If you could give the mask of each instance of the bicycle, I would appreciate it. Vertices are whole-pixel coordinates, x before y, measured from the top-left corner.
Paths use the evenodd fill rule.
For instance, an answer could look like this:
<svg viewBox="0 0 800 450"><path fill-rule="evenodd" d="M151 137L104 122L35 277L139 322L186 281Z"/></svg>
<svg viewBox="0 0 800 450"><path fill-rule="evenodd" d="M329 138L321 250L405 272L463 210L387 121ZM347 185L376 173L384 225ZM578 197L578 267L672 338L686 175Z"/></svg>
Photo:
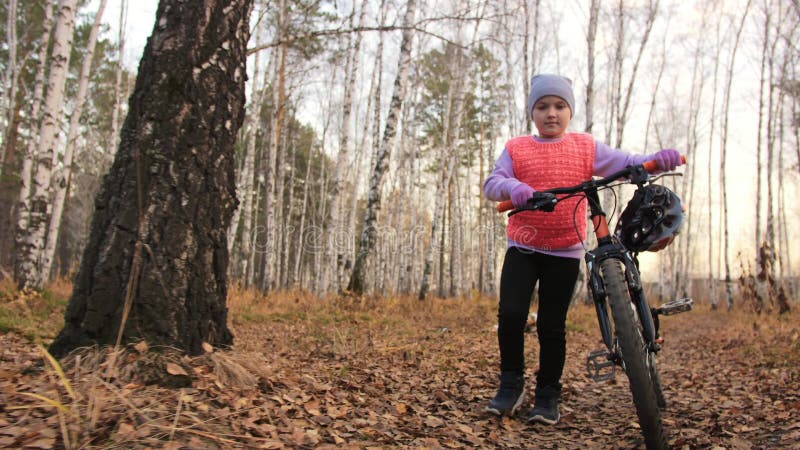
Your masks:
<svg viewBox="0 0 800 450"><path fill-rule="evenodd" d="M693 306L690 298L676 300L652 309L645 298L638 269L638 252L625 247L621 241L626 240L630 247L637 247L618 232L612 235L597 193L601 190L628 183L637 185L634 199L654 186L664 188L653 183L662 176L679 174L665 173L653 178L649 175L658 169L654 161L628 167L605 178L592 179L575 186L550 189L542 192L560 196L538 201L531 200L525 207L515 209L510 200L499 203L496 209L500 212L511 211L508 216L525 211L552 210L556 203L577 195L584 195L590 209L590 216L598 246L587 251L585 256L590 288L605 349L591 351L587 356L587 370L594 381L610 380L614 377L616 365L622 367L627 375L641 430L647 449L667 449L668 445L661 418L661 410L667 406L656 364L656 356L663 341L658 335L658 315L669 315L690 310ZM672 241L671 237L656 245L660 250Z"/></svg>

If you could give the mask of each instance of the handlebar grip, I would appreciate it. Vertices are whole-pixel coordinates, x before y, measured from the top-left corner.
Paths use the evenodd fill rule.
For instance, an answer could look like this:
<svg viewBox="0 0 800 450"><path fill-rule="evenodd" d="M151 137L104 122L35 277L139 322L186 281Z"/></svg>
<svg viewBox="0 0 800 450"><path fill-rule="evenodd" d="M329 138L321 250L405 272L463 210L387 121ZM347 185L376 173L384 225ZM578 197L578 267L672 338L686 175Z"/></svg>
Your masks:
<svg viewBox="0 0 800 450"><path fill-rule="evenodd" d="M652 173L657 171L658 169L658 165L656 161L655 160L651 160L644 163L643 162L643 167L647 172ZM686 157L685 155L681 155L681 160L682 164L686 164Z"/></svg>
<svg viewBox="0 0 800 450"><path fill-rule="evenodd" d="M503 212L515 209L511 200L507 200L501 202L497 204L496 208L498 212Z"/></svg>

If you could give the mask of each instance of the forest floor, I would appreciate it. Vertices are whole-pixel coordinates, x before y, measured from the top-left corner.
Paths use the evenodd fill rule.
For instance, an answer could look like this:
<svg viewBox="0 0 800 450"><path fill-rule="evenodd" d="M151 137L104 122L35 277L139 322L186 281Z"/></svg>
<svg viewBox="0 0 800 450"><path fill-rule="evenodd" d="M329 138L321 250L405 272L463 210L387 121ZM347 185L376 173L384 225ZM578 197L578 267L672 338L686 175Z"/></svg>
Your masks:
<svg viewBox="0 0 800 450"><path fill-rule="evenodd" d="M233 289L229 301L231 326L236 339L233 351L214 351L194 358L164 355L142 344L119 351L90 349L64 361L64 374L53 368L34 341L40 337L46 344L58 330L70 287L61 282L42 295L28 295L0 288L0 448L492 448L627 449L644 447L624 374L618 371L615 381L596 383L586 375L586 353L601 346L592 307L573 306L568 317L568 351L560 422L554 426L524 424L524 412L515 418L496 418L482 411L496 390L495 300L476 298L420 301L394 298L332 298L323 300L299 293L283 293L265 297ZM800 308L782 316L735 311L712 311L701 302L693 312L662 319L662 335L667 339L658 360L669 406L662 414L671 447L722 449L800 448ZM526 334L527 380L532 380L537 358L536 333ZM153 368L177 387L168 388L151 385Z"/></svg>

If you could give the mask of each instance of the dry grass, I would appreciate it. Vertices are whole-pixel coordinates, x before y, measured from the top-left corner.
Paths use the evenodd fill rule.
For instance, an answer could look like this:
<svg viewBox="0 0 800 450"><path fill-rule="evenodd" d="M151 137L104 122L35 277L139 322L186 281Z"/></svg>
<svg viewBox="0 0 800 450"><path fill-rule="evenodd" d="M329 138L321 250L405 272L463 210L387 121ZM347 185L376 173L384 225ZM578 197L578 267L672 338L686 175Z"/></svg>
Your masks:
<svg viewBox="0 0 800 450"><path fill-rule="evenodd" d="M55 280L41 292L17 290L16 285L10 278L4 278L0 283L0 332L16 331L31 340L42 339L46 340L54 338L63 325L63 313L70 295L72 286L70 282L64 279Z"/></svg>
<svg viewBox="0 0 800 450"><path fill-rule="evenodd" d="M729 331L729 346L736 351L740 352L757 365L770 368L777 367L800 367L800 312L796 306L791 312L780 315L772 313L763 313L759 314L746 310L708 312L709 315L716 315L725 319Z"/></svg>
<svg viewBox="0 0 800 450"><path fill-rule="evenodd" d="M496 310L496 300L475 295L459 298L440 299L435 297L422 302L411 296L391 296L387 297L367 296L329 296L322 298L316 297L304 291L284 291L264 295L254 291L234 287L229 290L228 305L232 324L236 329L238 324L253 323L302 324L333 331L332 339L348 341L347 330L358 324L361 331L378 331L388 329L399 336L417 335L420 328L455 328L475 326L486 326L495 322Z"/></svg>

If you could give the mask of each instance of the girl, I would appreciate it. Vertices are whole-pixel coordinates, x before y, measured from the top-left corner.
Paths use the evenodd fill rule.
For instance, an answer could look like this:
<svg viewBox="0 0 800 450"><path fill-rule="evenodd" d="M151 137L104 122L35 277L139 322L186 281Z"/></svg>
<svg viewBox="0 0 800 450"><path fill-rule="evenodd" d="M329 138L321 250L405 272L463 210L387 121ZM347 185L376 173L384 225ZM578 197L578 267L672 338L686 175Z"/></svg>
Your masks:
<svg viewBox="0 0 800 450"><path fill-rule="evenodd" d="M507 229L507 249L501 275L498 320L498 337L501 362L498 391L485 410L498 415L512 415L524 401L524 329L534 287L539 282L539 306L537 320L537 331L540 349L533 408L526 421L554 424L559 420L558 404L561 390L560 380L565 362L565 324L567 311L577 278L586 234L586 202L576 197L561 201L549 212L523 212L509 218ZM624 168L651 160L657 161L660 170L669 171L681 164L681 153L672 149L664 149L650 155L631 155L597 141L590 134L566 132L574 113L574 97L570 79L558 75L541 74L533 77L526 112L538 131L538 136L521 136L509 140L483 187L485 197L495 201L511 200L515 207L520 207L532 198L537 201L556 199L552 194L539 192L550 188L576 185L595 176L606 176ZM577 225L580 237L575 232Z"/></svg>

